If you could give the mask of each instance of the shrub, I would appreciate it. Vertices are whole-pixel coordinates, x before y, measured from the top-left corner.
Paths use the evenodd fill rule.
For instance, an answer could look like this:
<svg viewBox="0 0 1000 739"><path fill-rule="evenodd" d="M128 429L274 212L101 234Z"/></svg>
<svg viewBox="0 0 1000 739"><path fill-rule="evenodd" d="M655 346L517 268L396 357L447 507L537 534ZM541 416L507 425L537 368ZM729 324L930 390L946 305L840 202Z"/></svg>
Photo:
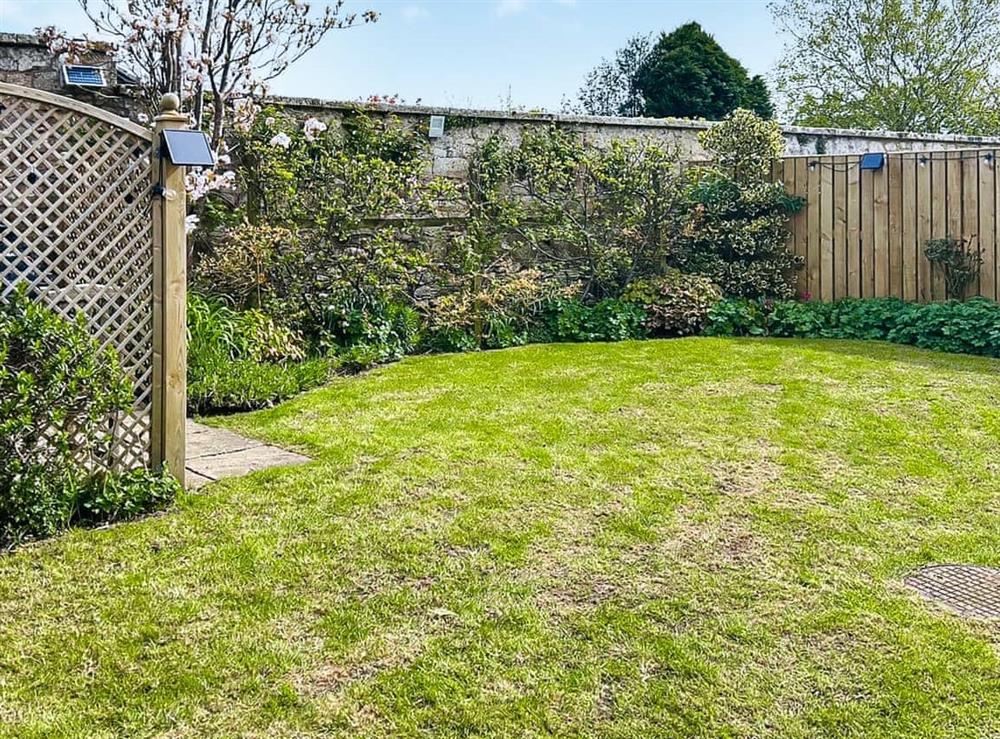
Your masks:
<svg viewBox="0 0 1000 739"><path fill-rule="evenodd" d="M964 240L947 237L946 238L929 240L925 245L924 254L931 263L943 271L947 298L960 300L965 298L969 286L978 279L983 263L982 248L971 249L969 244Z"/></svg>
<svg viewBox="0 0 1000 739"><path fill-rule="evenodd" d="M675 270L667 270L664 276L635 281L623 293L622 299L640 305L645 313L645 327L653 336L680 336L700 333L708 319L709 310L722 298L719 288L706 278L695 275L687 275Z"/></svg>
<svg viewBox="0 0 1000 739"><path fill-rule="evenodd" d="M180 483L167 471L151 471L144 468L124 472L100 474L91 478L81 489L76 508L78 521L91 523L130 520L144 513L165 509L183 491Z"/></svg>
<svg viewBox="0 0 1000 739"><path fill-rule="evenodd" d="M240 308L271 306L279 299L277 270L281 267L280 254L296 242L295 232L291 229L263 224L244 222L222 231L213 243L212 250L197 261L194 271L194 283L208 293L221 296Z"/></svg>
<svg viewBox="0 0 1000 739"><path fill-rule="evenodd" d="M307 359L302 337L296 332L279 324L259 310L235 311L220 302L191 293L188 300L188 407L191 412L199 413L246 410L267 407L328 380L335 363L327 359Z"/></svg>
<svg viewBox="0 0 1000 739"><path fill-rule="evenodd" d="M551 300L567 296L572 290L562 287L536 269L519 269L508 263L503 263L483 279L461 281L448 292L424 303L421 307L426 325L423 347L438 351L465 351L477 348L495 349L527 344L531 329L546 304Z"/></svg>
<svg viewBox="0 0 1000 739"><path fill-rule="evenodd" d="M618 299L605 299L592 306L573 299L563 299L550 302L543 308L538 324L532 331L532 341L554 342L620 341L645 337L647 333L645 325L646 315L643 309L637 304Z"/></svg>
<svg viewBox="0 0 1000 739"><path fill-rule="evenodd" d="M881 340L942 351L1000 357L1000 305L981 297L964 302L952 301L922 305L889 298L861 300L852 299L831 303L802 303L787 301L726 300L715 305L710 312L706 333L712 335L746 335L809 338L827 338Z"/></svg>
<svg viewBox="0 0 1000 739"><path fill-rule="evenodd" d="M420 316L414 308L403 303L377 303L354 305L348 304L328 305L324 314L323 339L321 346L325 351L334 353L340 358L345 369L360 370L376 364L397 360L412 352L417 343L420 329Z"/></svg>
<svg viewBox="0 0 1000 739"><path fill-rule="evenodd" d="M0 301L0 546L6 547L28 536L46 536L79 520L107 520L135 514L162 502L153 491L130 485L127 477L98 471L115 466L114 441L119 418L133 406L133 390L113 350L100 348L98 342L89 335L83 316L68 322L49 309L30 300L23 285ZM119 505L113 507L94 502L93 491L100 485L117 486ZM170 487L169 478L162 478L162 485Z"/></svg>
<svg viewBox="0 0 1000 739"><path fill-rule="evenodd" d="M770 182L770 164L783 150L783 140L776 122L762 120L750 111L738 110L699 136L703 144L716 160L716 166L690 168L684 200L670 252L670 262L685 272L708 276L729 297L771 297L788 298L794 295L793 273L803 265L802 258L792 253L787 246L789 216L803 207L803 199L786 194L782 184Z"/></svg>

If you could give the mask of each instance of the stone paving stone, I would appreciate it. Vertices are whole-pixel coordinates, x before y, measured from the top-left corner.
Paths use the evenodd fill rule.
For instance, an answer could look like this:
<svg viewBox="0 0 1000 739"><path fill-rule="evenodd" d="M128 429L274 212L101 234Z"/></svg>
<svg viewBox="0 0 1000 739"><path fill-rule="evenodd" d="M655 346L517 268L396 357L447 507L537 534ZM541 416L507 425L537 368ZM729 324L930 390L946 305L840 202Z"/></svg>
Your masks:
<svg viewBox="0 0 1000 739"><path fill-rule="evenodd" d="M189 464L198 474L216 480L228 477L240 476L252 472L275 467L295 465L311 461L307 457L275 447L263 445L250 448L192 460Z"/></svg>
<svg viewBox="0 0 1000 739"><path fill-rule="evenodd" d="M308 457L265 444L261 441L246 438L227 430L208 427L190 420L187 424L187 461L186 466L187 488L194 490L219 479L240 476L264 469L300 464L310 461Z"/></svg>
<svg viewBox="0 0 1000 739"><path fill-rule="evenodd" d="M221 454L263 446L263 442L246 438L227 430L208 427L189 421L187 425L187 459L190 460L202 457Z"/></svg>

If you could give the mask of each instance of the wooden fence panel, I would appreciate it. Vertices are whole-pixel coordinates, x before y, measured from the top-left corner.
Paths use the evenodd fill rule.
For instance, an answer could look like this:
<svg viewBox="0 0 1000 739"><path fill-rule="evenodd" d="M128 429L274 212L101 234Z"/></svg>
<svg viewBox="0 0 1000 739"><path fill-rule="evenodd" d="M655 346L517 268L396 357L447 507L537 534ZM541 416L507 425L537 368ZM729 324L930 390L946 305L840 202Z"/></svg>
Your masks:
<svg viewBox="0 0 1000 739"><path fill-rule="evenodd" d="M886 154L884 166L876 170L859 170L859 156L788 156L772 169L773 180L783 182L787 190L806 199L806 207L791 220L788 246L806 262L797 279L798 291L817 300L835 300L847 297L897 297L912 301L945 300L944 275L925 258L924 247L929 239L951 237L965 240L971 249L982 249L983 267L978 282L970 287L970 293L1000 300L1000 183L996 175L997 148Z"/></svg>

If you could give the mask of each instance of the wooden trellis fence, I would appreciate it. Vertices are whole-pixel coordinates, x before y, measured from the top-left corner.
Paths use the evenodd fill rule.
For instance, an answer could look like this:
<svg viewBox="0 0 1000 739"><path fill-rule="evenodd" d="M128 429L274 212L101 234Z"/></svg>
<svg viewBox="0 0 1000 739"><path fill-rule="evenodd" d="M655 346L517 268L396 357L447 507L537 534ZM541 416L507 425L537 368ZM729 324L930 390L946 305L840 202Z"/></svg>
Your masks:
<svg viewBox="0 0 1000 739"><path fill-rule="evenodd" d="M0 82L0 298L25 282L31 295L69 318L81 313L102 345L114 347L136 390L133 411L118 421L115 446L108 458L111 465L122 470L167 463L183 483L184 465L185 324L184 207L183 168L160 163L157 134L139 125L74 100ZM184 127L187 118L166 109L157 120L157 129ZM152 182L163 182L171 197L152 197Z"/></svg>
<svg viewBox="0 0 1000 739"><path fill-rule="evenodd" d="M1000 205L1000 177L996 176L997 148L886 154L885 163L879 170L859 170L859 156L793 156L774 163L773 179L784 182L788 191L806 198L808 204L792 221L790 245L807 263L798 276L799 292L826 301L850 297L895 297L922 302L945 299L944 277L922 254L926 241L947 236L969 240L970 248L982 250L983 264L979 280L969 290L992 299L1000 299L1000 250L997 216Z"/></svg>

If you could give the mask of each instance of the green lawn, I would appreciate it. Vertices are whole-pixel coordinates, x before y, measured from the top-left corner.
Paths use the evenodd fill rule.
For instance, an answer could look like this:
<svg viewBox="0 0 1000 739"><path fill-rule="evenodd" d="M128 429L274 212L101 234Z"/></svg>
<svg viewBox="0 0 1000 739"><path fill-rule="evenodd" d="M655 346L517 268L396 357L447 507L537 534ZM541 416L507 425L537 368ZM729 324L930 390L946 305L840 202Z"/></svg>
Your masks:
<svg viewBox="0 0 1000 739"><path fill-rule="evenodd" d="M475 736L987 736L1000 734L1000 627L961 620L925 605L900 585L903 574L924 562L1000 562L1000 363L877 344L688 339L607 345L536 346L493 353L416 358L323 388L269 411L216 422L310 454L315 463L210 486L164 515L106 530L78 531L0 559L0 720L9 736Z"/></svg>

